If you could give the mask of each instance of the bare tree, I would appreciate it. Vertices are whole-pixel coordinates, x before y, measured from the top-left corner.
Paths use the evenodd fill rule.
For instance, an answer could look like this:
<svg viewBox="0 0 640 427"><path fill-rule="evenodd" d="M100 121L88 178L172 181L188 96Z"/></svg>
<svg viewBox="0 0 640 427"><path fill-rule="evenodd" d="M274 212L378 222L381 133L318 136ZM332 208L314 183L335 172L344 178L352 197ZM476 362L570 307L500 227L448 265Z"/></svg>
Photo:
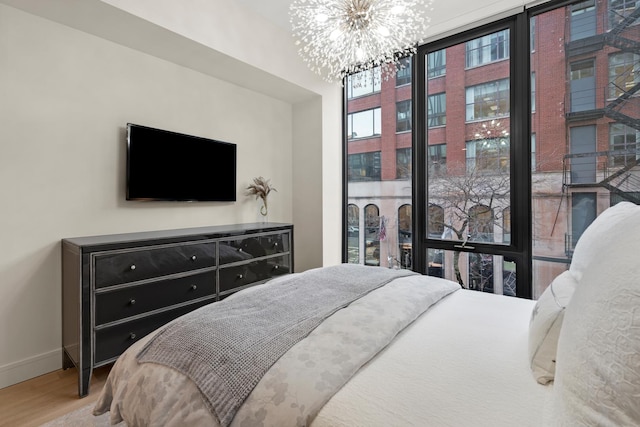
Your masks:
<svg viewBox="0 0 640 427"><path fill-rule="evenodd" d="M492 241L495 227L503 228L504 210L509 207L510 199L510 184L509 173L500 169L488 171L474 166L467 170L467 165L449 165L447 174L433 177L429 182L430 203L439 206L443 211L443 216L439 217L429 216L429 230L443 230L443 234L452 233L463 246L469 241ZM463 280L459 263L460 257L460 251L454 251L454 268L456 280L463 287L468 289Z"/></svg>

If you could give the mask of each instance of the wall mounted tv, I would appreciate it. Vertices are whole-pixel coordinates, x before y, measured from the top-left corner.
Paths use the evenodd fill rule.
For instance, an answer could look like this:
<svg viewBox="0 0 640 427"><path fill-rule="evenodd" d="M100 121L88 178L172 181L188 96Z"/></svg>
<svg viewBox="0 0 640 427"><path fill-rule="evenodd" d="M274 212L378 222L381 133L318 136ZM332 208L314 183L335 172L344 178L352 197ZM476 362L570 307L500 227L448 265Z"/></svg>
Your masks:
<svg viewBox="0 0 640 427"><path fill-rule="evenodd" d="M236 201L236 148L235 144L127 123L127 133L126 200L185 201Z"/></svg>

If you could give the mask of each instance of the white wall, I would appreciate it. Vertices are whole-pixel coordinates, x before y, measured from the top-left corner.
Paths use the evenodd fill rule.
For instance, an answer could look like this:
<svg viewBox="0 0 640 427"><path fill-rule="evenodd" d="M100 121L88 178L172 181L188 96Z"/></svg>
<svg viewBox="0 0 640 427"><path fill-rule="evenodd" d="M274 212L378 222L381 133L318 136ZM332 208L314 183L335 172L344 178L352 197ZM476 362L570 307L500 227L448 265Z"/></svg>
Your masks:
<svg viewBox="0 0 640 427"><path fill-rule="evenodd" d="M68 237L256 221L256 201L243 195L243 189L254 175L270 177L279 190L270 198L270 221L293 222L293 107L290 103L228 83L204 74L0 4L0 127L2 134L0 149L0 199L3 205L0 224L3 255L0 259L0 387L59 368L61 364L61 290L60 239ZM238 201L234 203L213 203L129 202L125 200L125 126L127 121L236 143L238 147ZM311 257L300 255L306 266L319 266L322 262L314 246ZM304 255L304 244L297 244L296 248Z"/></svg>

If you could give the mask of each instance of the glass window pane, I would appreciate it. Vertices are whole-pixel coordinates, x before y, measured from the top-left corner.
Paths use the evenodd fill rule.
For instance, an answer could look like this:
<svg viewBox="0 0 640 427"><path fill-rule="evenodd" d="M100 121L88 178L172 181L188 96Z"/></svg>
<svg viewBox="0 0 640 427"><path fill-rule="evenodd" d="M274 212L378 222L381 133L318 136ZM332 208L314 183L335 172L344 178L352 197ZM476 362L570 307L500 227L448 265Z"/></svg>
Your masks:
<svg viewBox="0 0 640 427"><path fill-rule="evenodd" d="M378 136L381 134L381 108L374 108L372 109L356 112L349 114L347 118L348 124L348 134L350 139Z"/></svg>
<svg viewBox="0 0 640 427"><path fill-rule="evenodd" d="M439 277L458 282L463 288L473 290L510 296L516 296L516 264L505 260L502 256L479 253L471 253L456 251L433 249L428 249L428 275Z"/></svg>
<svg viewBox="0 0 640 427"><path fill-rule="evenodd" d="M401 59L403 66L395 78L373 80L374 86L370 92L356 91L357 98L348 97L349 87L347 87L347 106L346 110L348 131L347 156L347 204L358 210L362 221L356 234L355 223L347 226L347 262L388 267L406 267L412 265L412 238L410 225L412 197L412 105L411 58Z"/></svg>
<svg viewBox="0 0 640 427"><path fill-rule="evenodd" d="M398 235L399 253L400 257L395 262L402 268L412 269L412 206L407 204L401 206L398 211Z"/></svg>
<svg viewBox="0 0 640 427"><path fill-rule="evenodd" d="M380 92L381 88L381 79L380 68L377 67L370 70L366 70L347 77L347 95L348 99L364 96Z"/></svg>
<svg viewBox="0 0 640 427"><path fill-rule="evenodd" d="M505 29L446 48L446 56L451 63L465 63L467 68L449 69L445 82L427 79L426 109L427 113L427 239L447 242L480 243L503 247L511 243L511 196L510 163L511 155L509 30ZM502 256L445 249L427 248L428 274L456 281L464 288L508 295L516 295L515 263L504 261ZM446 110L446 120L439 115Z"/></svg>
<svg viewBox="0 0 640 427"><path fill-rule="evenodd" d="M446 93L441 93L434 95L429 95L427 99L427 113L428 127L433 127L442 126L446 125Z"/></svg>
<svg viewBox="0 0 640 427"><path fill-rule="evenodd" d="M466 111L466 121L472 121L509 115L509 79L504 79L499 81L484 83L466 88L466 100L467 104Z"/></svg>
<svg viewBox="0 0 640 427"><path fill-rule="evenodd" d="M412 126L411 113L411 100L407 100L396 103L396 112L397 116L396 121L396 132L401 132L410 131Z"/></svg>
<svg viewBox="0 0 640 427"><path fill-rule="evenodd" d="M466 42L466 67L470 68L509 58L509 30L504 30Z"/></svg>
<svg viewBox="0 0 640 427"><path fill-rule="evenodd" d="M428 206L427 219L429 239L493 243L501 245L510 243L503 236L511 232L504 229L503 213L509 211L511 189L510 172L510 121L509 117L510 77L508 54L500 49L508 45L509 33L508 29L446 48L445 52L450 61L466 60L469 66L483 65L483 69L449 69L443 92L442 82L427 80L427 182ZM446 98L446 121L439 122L440 107ZM460 82L473 81L461 94ZM440 223L441 229L436 232L435 223ZM440 123L439 127L430 126L434 123ZM432 210L434 206L439 207L439 211ZM510 221L505 223L510 227Z"/></svg>
<svg viewBox="0 0 640 427"><path fill-rule="evenodd" d="M633 19L625 20L640 5L637 1L615 0L599 2L591 0L551 10L536 16L536 27L546 29L536 34L537 50L531 53L531 74L535 73L536 86L540 95L531 114L531 146L535 161L532 166L533 297L539 296L555 276L566 269L571 261L574 249L584 231L606 208L622 200L640 204L640 154L637 143L640 127L640 77L640 53L629 49L628 40L638 40L638 28ZM606 34L601 43L586 44L587 37ZM554 73L545 72L549 63L558 64ZM604 28L596 24L602 17L606 20ZM568 41L558 49L557 38ZM564 105L564 111L558 114L558 105Z"/></svg>
<svg viewBox="0 0 640 427"><path fill-rule="evenodd" d="M378 206L370 204L365 207L365 259L364 261L366 265L379 266L380 264L380 242L381 238L380 233L381 229L380 224L381 218L379 214Z"/></svg>
<svg viewBox="0 0 640 427"><path fill-rule="evenodd" d="M359 263L360 259L360 209L355 205L349 203L347 211L347 258L349 263Z"/></svg>
<svg viewBox="0 0 640 427"><path fill-rule="evenodd" d="M405 85L411 83L411 77L412 73L411 66L411 58L405 58L399 61L401 65L398 70L396 76L396 86L400 86Z"/></svg>
<svg viewBox="0 0 640 427"><path fill-rule="evenodd" d="M446 49L441 50L429 53L427 57L427 63L428 73L427 71L428 78L433 78L443 76L446 72Z"/></svg>

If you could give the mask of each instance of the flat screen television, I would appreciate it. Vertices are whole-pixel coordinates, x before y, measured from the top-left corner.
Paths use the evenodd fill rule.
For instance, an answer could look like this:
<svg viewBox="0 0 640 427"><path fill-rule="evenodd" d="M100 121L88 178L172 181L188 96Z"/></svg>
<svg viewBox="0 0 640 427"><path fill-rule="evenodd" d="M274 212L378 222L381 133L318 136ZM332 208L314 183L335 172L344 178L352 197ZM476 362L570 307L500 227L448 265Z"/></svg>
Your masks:
<svg viewBox="0 0 640 427"><path fill-rule="evenodd" d="M126 200L183 201L236 201L236 144L194 136L128 123L127 130Z"/></svg>

